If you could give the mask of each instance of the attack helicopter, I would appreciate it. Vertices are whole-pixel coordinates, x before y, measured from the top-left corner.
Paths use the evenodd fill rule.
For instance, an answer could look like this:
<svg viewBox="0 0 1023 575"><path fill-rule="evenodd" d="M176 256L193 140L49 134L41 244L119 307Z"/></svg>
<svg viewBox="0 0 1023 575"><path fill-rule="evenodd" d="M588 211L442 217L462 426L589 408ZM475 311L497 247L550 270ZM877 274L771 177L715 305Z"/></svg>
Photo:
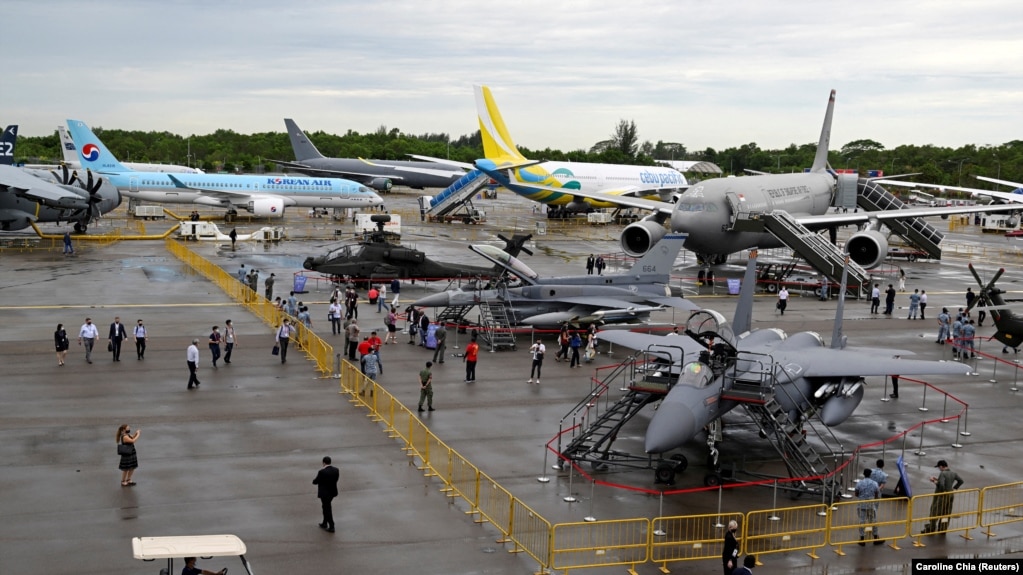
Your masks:
<svg viewBox="0 0 1023 575"><path fill-rule="evenodd" d="M1008 307L1002 296L1005 292L994 285L1004 272L1005 268L1000 268L986 285L983 281L971 262L968 267L981 289L975 301L967 309L967 313L975 306L980 310L989 311L997 329L993 337L1003 344L1003 353L1009 353L1010 348L1017 354L1023 341L1023 318L1013 313Z"/></svg>
<svg viewBox="0 0 1023 575"><path fill-rule="evenodd" d="M358 242L341 246L321 256L307 257L303 264L303 268L337 278L346 278L353 281L368 281L389 280L394 278L427 281L447 280L453 278L499 277L505 270L497 266L490 267L470 266L459 263L446 263L433 260L420 250L400 245L398 235L384 230L385 224L390 221L390 215L381 214L370 217L378 229L363 234ZM533 235L514 234L510 240L499 233L498 237L505 242L504 250L513 256L520 253L533 254L524 245Z"/></svg>

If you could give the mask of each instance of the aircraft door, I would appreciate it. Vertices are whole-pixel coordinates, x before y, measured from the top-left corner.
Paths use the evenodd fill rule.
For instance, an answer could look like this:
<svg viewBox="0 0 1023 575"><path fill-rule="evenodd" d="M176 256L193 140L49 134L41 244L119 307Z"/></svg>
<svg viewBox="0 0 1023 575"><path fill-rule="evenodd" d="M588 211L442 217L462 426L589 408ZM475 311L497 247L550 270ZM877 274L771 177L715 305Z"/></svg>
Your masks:
<svg viewBox="0 0 1023 575"><path fill-rule="evenodd" d="M725 195L726 200L730 209L729 220L731 226L733 226L738 216L739 212L747 212L744 201L738 195L733 192L726 192Z"/></svg>
<svg viewBox="0 0 1023 575"><path fill-rule="evenodd" d="M135 192L139 191L138 176L129 176L129 191Z"/></svg>

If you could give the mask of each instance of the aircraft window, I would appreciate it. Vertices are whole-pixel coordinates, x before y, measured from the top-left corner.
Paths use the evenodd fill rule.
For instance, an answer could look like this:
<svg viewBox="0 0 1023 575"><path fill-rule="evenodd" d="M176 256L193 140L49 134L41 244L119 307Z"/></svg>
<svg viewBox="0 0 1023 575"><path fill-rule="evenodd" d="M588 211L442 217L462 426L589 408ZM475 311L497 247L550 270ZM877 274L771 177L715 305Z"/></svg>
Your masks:
<svg viewBox="0 0 1023 575"><path fill-rule="evenodd" d="M711 369L705 364L698 362L691 362L685 366L677 384L698 388L704 388L711 383L713 379L713 374Z"/></svg>
<svg viewBox="0 0 1023 575"><path fill-rule="evenodd" d="M711 203L707 203L705 206L705 210L708 212L717 212L718 208L715 204Z"/></svg>

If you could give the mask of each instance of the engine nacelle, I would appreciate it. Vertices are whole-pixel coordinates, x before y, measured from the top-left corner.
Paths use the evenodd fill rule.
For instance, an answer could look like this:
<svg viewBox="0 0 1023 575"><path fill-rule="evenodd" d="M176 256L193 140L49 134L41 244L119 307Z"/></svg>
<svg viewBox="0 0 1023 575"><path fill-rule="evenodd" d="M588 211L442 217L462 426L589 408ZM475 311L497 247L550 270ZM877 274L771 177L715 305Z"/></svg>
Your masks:
<svg viewBox="0 0 1023 575"><path fill-rule="evenodd" d="M390 191L392 187L392 181L388 178L381 178L375 178L369 181L367 185L371 188L377 191Z"/></svg>
<svg viewBox="0 0 1023 575"><path fill-rule="evenodd" d="M20 210L0 210L0 230L5 231L14 231L23 229L28 227L35 218L28 213Z"/></svg>
<svg viewBox="0 0 1023 575"><path fill-rule="evenodd" d="M853 235L846 243L847 250L852 260L864 268L870 269L879 265L888 254L888 242L884 235L874 230L866 230Z"/></svg>
<svg viewBox="0 0 1023 575"><path fill-rule="evenodd" d="M284 216L284 203L283 199L277 198L259 198L248 201L248 211L257 216L264 217L279 218Z"/></svg>
<svg viewBox="0 0 1023 575"><path fill-rule="evenodd" d="M620 244L624 252L631 257L640 257L650 250L658 241L663 238L667 231L663 224L657 222L652 220L641 220L626 227L622 232L620 238Z"/></svg>

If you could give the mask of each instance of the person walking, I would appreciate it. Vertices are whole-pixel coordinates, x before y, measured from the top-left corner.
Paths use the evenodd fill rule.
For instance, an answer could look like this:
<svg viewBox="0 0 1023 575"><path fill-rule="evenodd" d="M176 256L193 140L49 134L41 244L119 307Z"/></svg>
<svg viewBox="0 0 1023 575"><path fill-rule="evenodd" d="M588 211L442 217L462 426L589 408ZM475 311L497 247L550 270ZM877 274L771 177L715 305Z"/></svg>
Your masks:
<svg viewBox="0 0 1023 575"><path fill-rule="evenodd" d="M89 317L87 317L84 324L81 326L78 341L79 345L84 345L85 351L85 356L87 363L92 364L91 355L95 343L98 338L98 330Z"/></svg>
<svg viewBox="0 0 1023 575"><path fill-rule="evenodd" d="M944 345L946 340L949 338L950 331L950 317L947 308L942 308L942 312L937 317L937 321L939 328L936 343Z"/></svg>
<svg viewBox="0 0 1023 575"><path fill-rule="evenodd" d="M399 309L399 305L400 283L399 279L395 278L391 281L390 287L393 298L391 305L391 310L393 311Z"/></svg>
<svg viewBox="0 0 1023 575"><path fill-rule="evenodd" d="M898 389L899 381L899 375L889 375L892 386L892 393L888 395L892 399L898 399L899 397Z"/></svg>
<svg viewBox="0 0 1023 575"><path fill-rule="evenodd" d="M237 228L232 228L231 233L230 231L229 236L231 243L231 247L232 251L236 251L236 244L238 235L236 229Z"/></svg>
<svg viewBox="0 0 1023 575"><path fill-rule="evenodd" d="M70 231L65 231L63 238L63 254L66 256L75 254L74 253Z"/></svg>
<svg viewBox="0 0 1023 575"><path fill-rule="evenodd" d="M434 351L433 360L435 364L443 364L445 360L444 361L446 346L446 328L444 324L440 322L436 322L435 336L436 342L436 347Z"/></svg>
<svg viewBox="0 0 1023 575"><path fill-rule="evenodd" d="M872 470L864 468L863 477L855 484L855 495L861 502L856 506L859 519L859 546L865 546L866 529L868 525L875 545L883 544L883 540L878 539L876 531L876 517L877 505L876 501L880 496L880 489L877 483L871 478Z"/></svg>
<svg viewBox="0 0 1023 575"><path fill-rule="evenodd" d="M328 308L328 319L331 321L332 335L338 335L341 331L341 321L342 309L337 300L332 298Z"/></svg>
<svg viewBox="0 0 1023 575"><path fill-rule="evenodd" d="M966 319L962 328L963 347L961 349L961 353L963 357L976 358L974 343L976 330L973 319Z"/></svg>
<svg viewBox="0 0 1023 575"><path fill-rule="evenodd" d="M199 386L201 382L197 378L197 371L199 360L198 339L193 339L191 344L186 351L186 361L189 371L189 378L187 386L188 389L192 389Z"/></svg>
<svg viewBox="0 0 1023 575"><path fill-rule="evenodd" d="M64 365L69 347L69 341L67 333L62 324L59 323L54 333L54 337L55 349L59 367Z"/></svg>
<svg viewBox="0 0 1023 575"><path fill-rule="evenodd" d="M569 348L571 340L569 332L569 328L567 324L563 324L561 328L558 338L559 349L555 356L555 361L559 362L563 359L569 359Z"/></svg>
<svg viewBox="0 0 1023 575"><path fill-rule="evenodd" d="M114 321L110 326L108 334L108 341L114 362L119 362L122 343L127 337L126 329L120 321L119 317L115 317Z"/></svg>
<svg viewBox="0 0 1023 575"><path fill-rule="evenodd" d="M415 344L416 336L418 332L419 318L419 312L411 303L405 310L407 330L409 337L408 344L413 345Z"/></svg>
<svg viewBox="0 0 1023 575"><path fill-rule="evenodd" d="M922 534L948 530L949 516L951 515L954 501L954 491L959 489L964 482L958 474L950 470L946 460L938 460L936 466L941 472L936 476L932 476L928 479L935 485L935 496L932 500L929 512L930 519L928 525L923 529ZM943 522L944 528L938 529Z"/></svg>
<svg viewBox="0 0 1023 575"><path fill-rule="evenodd" d="M275 282L275 274L271 273L264 281L265 292L265 298L268 300L272 300L273 289Z"/></svg>
<svg viewBox="0 0 1023 575"><path fill-rule="evenodd" d="M737 559L739 551L736 535L738 524L735 520L729 521L725 535L722 553L722 557L723 571L724 575L731 575L736 568L738 563Z"/></svg>
<svg viewBox="0 0 1023 575"><path fill-rule="evenodd" d="M906 276L904 271L900 266L899 270L898 291L901 292L905 292L906 290L905 286Z"/></svg>
<svg viewBox="0 0 1023 575"><path fill-rule="evenodd" d="M367 353L362 355L360 359L363 373L365 375L369 378L375 380L382 372L382 365L379 353L374 352L371 345L369 345L370 351Z"/></svg>
<svg viewBox="0 0 1023 575"><path fill-rule="evenodd" d="M871 472L871 477L878 485L879 491L881 495L878 497L883 497L884 492L888 479L887 473L883 470L885 463L883 459L877 459L875 463L876 467Z"/></svg>
<svg viewBox="0 0 1023 575"><path fill-rule="evenodd" d="M919 290L915 289L913 293L909 295L910 304L909 305L909 310L907 319L912 320L917 319L918 311L919 311L920 299Z"/></svg>
<svg viewBox="0 0 1023 575"><path fill-rule="evenodd" d="M780 312L783 316L787 307L787 302L789 297L789 293L786 287L782 286L778 293L778 297L777 308Z"/></svg>
<svg viewBox="0 0 1023 575"><path fill-rule="evenodd" d="M964 348L964 342L962 332L964 325L964 318L960 315L957 316L951 327L951 335L954 359L959 359L963 352Z"/></svg>
<svg viewBox="0 0 1023 575"><path fill-rule="evenodd" d="M140 430L136 429L133 434L130 424L122 424L118 429L115 440L118 445L118 454L120 455L119 468L121 472L121 487L137 485L133 480L133 475L138 466L137 454L135 445L140 435Z"/></svg>
<svg viewBox="0 0 1023 575"><path fill-rule="evenodd" d="M137 356L137 360L143 360L144 358L148 336L148 331L142 319L138 319L136 325L133 330L133 335L135 343Z"/></svg>
<svg viewBox="0 0 1023 575"><path fill-rule="evenodd" d="M247 278L248 274L244 264L241 264L236 274L239 281L244 284L248 282Z"/></svg>
<svg viewBox="0 0 1023 575"><path fill-rule="evenodd" d="M423 405L425 400L429 411L434 411L433 402L432 374L431 369L434 363L427 361L424 369L419 372L420 394L418 405L418 412L424 412Z"/></svg>
<svg viewBox="0 0 1023 575"><path fill-rule="evenodd" d="M586 261L586 267L587 275L593 275L594 268L595 264L595 259L593 254L591 253L588 257Z"/></svg>
<svg viewBox="0 0 1023 575"><path fill-rule="evenodd" d="M595 265L598 275L602 275L603 270L604 270L606 265L603 256L598 256L595 261Z"/></svg>
<svg viewBox="0 0 1023 575"><path fill-rule="evenodd" d="M541 339L537 339L532 345L529 350L532 358L530 377L526 382L530 384L534 383L534 375L535 377L535 383L540 385L541 370L546 348Z"/></svg>
<svg viewBox="0 0 1023 575"><path fill-rule="evenodd" d="M212 327L212 331L209 337L208 343L212 358L212 364L214 368L217 368L217 362L221 356L221 349L222 335L219 331L219 327L215 325Z"/></svg>
<svg viewBox="0 0 1023 575"><path fill-rule="evenodd" d="M332 461L330 456L324 456L322 460L323 465L317 474L312 483L317 486L317 498L321 500L322 520L318 526L330 533L335 533L335 524L332 509L332 501L338 494L339 470L335 467L331 465Z"/></svg>
<svg viewBox="0 0 1023 575"><path fill-rule="evenodd" d="M973 292L971 287L968 287L965 295L966 305L966 310L965 314L968 319L970 316L970 310L972 309L974 302L976 298L976 294Z"/></svg>
<svg viewBox="0 0 1023 575"><path fill-rule="evenodd" d="M570 368L582 368L580 358L580 349L582 346L582 339L578 332L572 334L570 341L571 357Z"/></svg>
<svg viewBox="0 0 1023 575"><path fill-rule="evenodd" d="M880 293L879 284L875 283L872 289L871 294L871 303L870 314L877 314L879 309L880 301Z"/></svg>
<svg viewBox="0 0 1023 575"><path fill-rule="evenodd" d="M397 324L397 316L395 312L395 308L391 307L385 317L385 325L387 328L387 336L385 337L384 344L396 344Z"/></svg>
<svg viewBox="0 0 1023 575"><path fill-rule="evenodd" d="M429 317L425 310L422 310L418 316L419 327L418 331L420 338L419 346L426 347L427 339L430 323Z"/></svg>
<svg viewBox="0 0 1023 575"><path fill-rule="evenodd" d="M927 295L925 290L921 290L920 295L919 308L920 306L920 319L923 320L925 319L925 312L927 305Z"/></svg>
<svg viewBox="0 0 1023 575"><path fill-rule="evenodd" d="M892 316L895 302L896 292L892 284L889 284L887 289L885 293L886 295L885 301L886 309L884 315Z"/></svg>
<svg viewBox="0 0 1023 575"><path fill-rule="evenodd" d="M294 291L291 291L286 301L286 311L288 315L295 316L297 313L297 299L295 295ZM337 298L333 298L338 302Z"/></svg>
<svg viewBox="0 0 1023 575"><path fill-rule="evenodd" d="M478 359L479 347L477 343L477 336L472 336L470 343L466 346L463 360L466 365L466 374L465 383L474 383L476 379L476 367Z"/></svg>
<svg viewBox="0 0 1023 575"><path fill-rule="evenodd" d="M224 339L225 345L224 364L230 364L234 347L238 342L234 327L230 318L225 321Z"/></svg>
<svg viewBox="0 0 1023 575"><path fill-rule="evenodd" d="M282 364L286 363L286 357L288 348L293 330L289 318L284 318L281 324L276 331L275 336L275 340L280 349L279 352Z"/></svg>
<svg viewBox="0 0 1023 575"><path fill-rule="evenodd" d="M352 318L347 329L348 345L347 354L350 361L354 362L356 358L356 353L358 345L360 341L359 338L361 331L356 319Z"/></svg>

